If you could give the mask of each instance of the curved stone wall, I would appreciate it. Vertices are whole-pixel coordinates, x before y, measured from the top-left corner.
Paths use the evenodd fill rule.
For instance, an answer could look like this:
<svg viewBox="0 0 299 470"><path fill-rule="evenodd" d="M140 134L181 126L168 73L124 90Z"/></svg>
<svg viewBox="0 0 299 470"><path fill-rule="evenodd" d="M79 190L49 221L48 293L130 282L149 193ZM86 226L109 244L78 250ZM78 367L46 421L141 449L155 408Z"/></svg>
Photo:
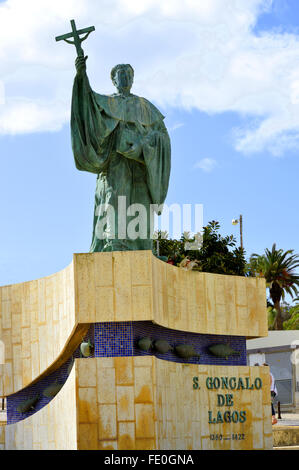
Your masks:
<svg viewBox="0 0 299 470"><path fill-rule="evenodd" d="M5 450L77 450L77 410L76 387L76 375L74 366L65 384L60 391L47 406L41 409L36 413L24 420L5 426Z"/></svg>
<svg viewBox="0 0 299 470"><path fill-rule="evenodd" d="M65 351L71 341L78 343L87 330L90 323L105 322L140 321L152 321L166 328L194 333L239 336L248 338L267 336L266 292L264 279L217 275L208 273L188 272L158 260L150 251L76 254L71 265L61 271L46 278L9 286L0 287L0 340L5 344L5 363L0 365L0 396L5 396L15 393L56 368L66 359Z"/></svg>
<svg viewBox="0 0 299 470"><path fill-rule="evenodd" d="M266 309L266 289L265 280L261 278L250 278L195 272L188 272L159 260L149 251L131 252L96 253L74 255L75 276L76 316L78 323L87 322L152 321L167 328L206 334L232 335L250 337L268 336Z"/></svg>
<svg viewBox="0 0 299 470"><path fill-rule="evenodd" d="M217 391L207 390L206 377L211 376L238 379L240 386L234 393L235 417L246 413L246 422L241 423L245 438L244 442L232 442L235 449L262 449L271 447L272 440L268 368L246 367L246 338L267 336L266 288L264 279L217 275L206 273L188 272L158 260L150 251L126 252L77 254L69 267L49 277L29 282L0 288L0 339L5 345L5 363L1 365L0 396L7 396L9 424L0 432L0 448L5 443L5 449L142 449L219 448L219 444L211 438L218 429L209 413L221 413ZM173 347L181 342L191 344L201 356L188 360L179 359L172 350L162 355L154 351L142 352L135 344L142 335L167 340ZM16 414L17 406L34 392L40 392L56 378L66 381L59 393L49 401L42 399L34 412L24 415ZM78 357L78 346L89 330L95 345L94 358L77 358L69 376L68 362L71 356ZM241 354L227 358L212 357L208 351L209 346L218 343L226 343ZM234 433L238 432L240 422L224 423L224 427ZM263 386L256 390L249 387L256 377Z"/></svg>
<svg viewBox="0 0 299 470"><path fill-rule="evenodd" d="M0 366L1 377L0 382L0 396L5 396L14 393L28 385L47 369L51 364L57 360L75 328L74 280L73 263L70 266L59 272L48 277L14 285L0 287L0 338L5 346L5 363Z"/></svg>
<svg viewBox="0 0 299 470"><path fill-rule="evenodd" d="M44 396L44 393L48 387L57 384L61 384L62 386L61 391L65 384L74 364L75 359L81 357L79 346L60 366L53 371L50 370L48 374L43 375L26 387L19 391L7 397L7 426L23 420L26 420L49 404L55 397ZM28 400L35 397L39 397L33 408L23 413L18 410L18 407ZM88 334L85 336L84 341L90 340L94 343L94 326L91 324Z"/></svg>

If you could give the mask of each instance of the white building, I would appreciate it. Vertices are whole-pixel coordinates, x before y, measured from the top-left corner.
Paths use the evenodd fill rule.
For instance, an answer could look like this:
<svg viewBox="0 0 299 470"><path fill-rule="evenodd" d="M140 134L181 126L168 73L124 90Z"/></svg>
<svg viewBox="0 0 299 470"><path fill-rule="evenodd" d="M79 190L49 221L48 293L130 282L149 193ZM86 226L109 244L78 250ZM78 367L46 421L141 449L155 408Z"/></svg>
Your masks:
<svg viewBox="0 0 299 470"><path fill-rule="evenodd" d="M299 412L299 330L285 330L283 331L269 331L269 337L247 340L247 363L251 366L257 364L261 365L266 362L270 367L271 372L275 379L278 395L275 402L280 402L282 411L295 412Z"/></svg>

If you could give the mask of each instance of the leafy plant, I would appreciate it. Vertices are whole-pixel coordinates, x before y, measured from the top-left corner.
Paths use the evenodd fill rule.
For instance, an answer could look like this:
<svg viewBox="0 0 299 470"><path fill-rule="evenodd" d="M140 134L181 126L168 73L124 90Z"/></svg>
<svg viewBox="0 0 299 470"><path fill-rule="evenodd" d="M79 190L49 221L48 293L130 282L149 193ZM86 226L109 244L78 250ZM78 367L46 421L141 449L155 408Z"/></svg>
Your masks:
<svg viewBox="0 0 299 470"><path fill-rule="evenodd" d="M283 329L286 330L299 330L299 304L296 305L290 308L290 318L286 321L283 324Z"/></svg>
<svg viewBox="0 0 299 470"><path fill-rule="evenodd" d="M268 318L268 329L271 330L275 330L277 314L277 310L275 309L273 304L268 300L267 302ZM285 326L286 322L290 319L291 315L291 307L288 303L282 302L281 305L281 313L283 325L283 329L285 329Z"/></svg>
<svg viewBox="0 0 299 470"><path fill-rule="evenodd" d="M159 253L160 257L165 257L168 263L179 266L185 258L198 263L192 270L214 273L244 276L246 268L245 251L238 247L236 240L232 235L223 237L219 232L220 228L219 222L214 221L210 221L207 226L203 228L202 239L202 246L198 249L186 249L187 244L194 244L196 241L195 237L190 238L190 235L186 232L182 235L180 240L172 239L168 239L168 234L163 234L160 230L157 234L157 240L159 244ZM157 244L154 243L154 252L157 256Z"/></svg>

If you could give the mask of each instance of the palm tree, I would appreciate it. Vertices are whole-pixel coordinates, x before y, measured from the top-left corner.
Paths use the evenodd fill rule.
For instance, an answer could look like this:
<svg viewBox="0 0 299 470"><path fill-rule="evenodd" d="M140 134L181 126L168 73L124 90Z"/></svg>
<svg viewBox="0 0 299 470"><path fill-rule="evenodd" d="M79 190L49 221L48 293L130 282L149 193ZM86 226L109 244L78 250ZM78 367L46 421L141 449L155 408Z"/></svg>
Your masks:
<svg viewBox="0 0 299 470"><path fill-rule="evenodd" d="M283 330L283 320L281 308L281 300L285 298L285 294L289 294L292 298L298 295L299 281L299 275L294 272L299 266L299 255L293 254L295 250L288 250L284 252L282 249L276 250L276 244L273 244L271 251L266 249L264 255L253 254L250 259L249 266L250 275L260 276L264 277L266 281L266 284L270 291L270 297L277 314L274 327L277 330Z"/></svg>

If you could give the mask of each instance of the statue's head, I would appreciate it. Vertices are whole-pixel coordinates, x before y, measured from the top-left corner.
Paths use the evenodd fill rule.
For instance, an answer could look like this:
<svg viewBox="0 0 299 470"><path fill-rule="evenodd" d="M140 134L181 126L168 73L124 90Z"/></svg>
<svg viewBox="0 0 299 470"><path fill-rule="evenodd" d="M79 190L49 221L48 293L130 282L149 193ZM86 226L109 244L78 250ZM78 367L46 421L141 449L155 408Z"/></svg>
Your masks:
<svg viewBox="0 0 299 470"><path fill-rule="evenodd" d="M130 64L117 64L111 71L111 78L113 83L119 92L130 92L133 83L134 75L134 71Z"/></svg>

